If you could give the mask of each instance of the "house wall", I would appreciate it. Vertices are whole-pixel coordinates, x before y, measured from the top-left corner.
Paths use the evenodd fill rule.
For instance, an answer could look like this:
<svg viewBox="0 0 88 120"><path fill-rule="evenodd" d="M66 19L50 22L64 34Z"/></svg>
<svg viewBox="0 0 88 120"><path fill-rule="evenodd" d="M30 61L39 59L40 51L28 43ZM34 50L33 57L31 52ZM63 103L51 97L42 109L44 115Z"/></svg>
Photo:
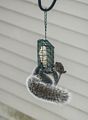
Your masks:
<svg viewBox="0 0 88 120"><path fill-rule="evenodd" d="M29 94L25 86L26 79L31 73L33 69L37 64L36 49L37 40L44 37L43 16L43 12L39 8L37 4L37 0L0 0L0 102L7 105L12 108L25 114L28 115L37 120L88 120L88 0L58 0L52 11L48 12L48 38L51 43L55 46L55 61L61 61L64 65L67 73L63 75L58 85L69 90L72 94L72 98L70 104L66 105L53 104L44 102L35 98Z"/></svg>

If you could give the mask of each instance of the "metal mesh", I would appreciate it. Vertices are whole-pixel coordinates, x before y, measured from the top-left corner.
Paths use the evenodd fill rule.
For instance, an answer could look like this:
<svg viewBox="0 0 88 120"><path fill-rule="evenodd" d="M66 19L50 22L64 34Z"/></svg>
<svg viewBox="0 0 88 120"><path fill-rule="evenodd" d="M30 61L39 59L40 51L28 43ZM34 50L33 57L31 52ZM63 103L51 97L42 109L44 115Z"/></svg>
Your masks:
<svg viewBox="0 0 88 120"><path fill-rule="evenodd" d="M45 71L52 71L52 68L54 64L54 47L48 40L40 39L39 41L38 39L37 48L38 52L37 50L38 60L38 64L39 66L42 62L43 67L42 65L41 68L42 66Z"/></svg>

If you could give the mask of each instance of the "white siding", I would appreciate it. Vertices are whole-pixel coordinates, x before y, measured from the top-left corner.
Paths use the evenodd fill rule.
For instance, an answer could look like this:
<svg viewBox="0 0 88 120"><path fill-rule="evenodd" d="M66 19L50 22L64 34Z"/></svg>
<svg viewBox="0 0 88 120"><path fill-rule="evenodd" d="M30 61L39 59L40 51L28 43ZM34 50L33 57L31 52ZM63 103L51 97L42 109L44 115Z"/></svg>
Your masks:
<svg viewBox="0 0 88 120"><path fill-rule="evenodd" d="M13 108L8 106L8 105L1 103L0 104L0 120L35 120L26 115L20 112L15 109L13 109Z"/></svg>
<svg viewBox="0 0 88 120"><path fill-rule="evenodd" d="M41 101L34 98L30 95L26 89L25 84L26 78L30 75L32 70L36 64L37 59L36 54L36 45L38 39L44 37L43 16L43 12L39 9L37 4L37 0L0 0L0 102L5 104L23 113L28 115L37 120L88 120L88 0L58 0L53 10L49 12L48 17L48 38L51 43L55 46L55 61L60 61L64 64L66 71L67 69L67 74L63 75L59 83L59 85L63 87L68 89L72 94L72 99L70 104L66 105L59 105L47 103ZM3 115L0 119L4 119Z"/></svg>

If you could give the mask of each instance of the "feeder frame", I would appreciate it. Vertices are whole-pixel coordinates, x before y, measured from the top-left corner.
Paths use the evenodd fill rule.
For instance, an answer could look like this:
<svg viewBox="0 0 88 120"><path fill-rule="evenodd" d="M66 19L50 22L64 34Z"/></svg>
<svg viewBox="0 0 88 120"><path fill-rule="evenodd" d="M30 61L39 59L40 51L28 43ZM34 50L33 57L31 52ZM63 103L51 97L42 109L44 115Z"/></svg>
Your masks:
<svg viewBox="0 0 88 120"><path fill-rule="evenodd" d="M40 67L44 72L49 73L47 72L52 72L52 71L54 64L54 47L48 40L40 39L39 41L38 39L37 46L37 54L38 62L38 66L40 66ZM41 51L41 55L40 53Z"/></svg>

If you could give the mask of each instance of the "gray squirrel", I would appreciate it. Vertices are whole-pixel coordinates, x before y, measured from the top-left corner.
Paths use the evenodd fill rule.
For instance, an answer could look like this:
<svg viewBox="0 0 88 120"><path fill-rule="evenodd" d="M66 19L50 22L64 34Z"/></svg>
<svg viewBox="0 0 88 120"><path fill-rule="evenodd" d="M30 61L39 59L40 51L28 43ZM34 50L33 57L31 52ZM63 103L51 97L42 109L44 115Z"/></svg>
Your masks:
<svg viewBox="0 0 88 120"><path fill-rule="evenodd" d="M56 62L53 68L51 73L47 74L42 70L44 69L40 69L40 65L36 67L33 73L33 75L38 75L38 78L39 76L42 81L43 82L47 84L53 85L51 84L56 85L57 85L62 74L62 73L66 73L66 71L64 71L64 67L63 67L62 63L58 62ZM49 76L50 74L53 78L52 80Z"/></svg>
<svg viewBox="0 0 88 120"><path fill-rule="evenodd" d="M57 87L56 85L57 85L61 76L61 74L67 72L63 70L65 69L64 68L62 64L58 62L56 62L51 73L48 74L40 69L40 66L37 66L34 70L31 76L28 77L26 81L26 85L29 92L33 94L31 95L35 95L34 96L43 100L47 100L48 102L59 103L66 103L68 102L70 97L70 93L67 93L69 92L65 90ZM48 75L50 74L52 77L52 78ZM58 74L59 72L59 76ZM53 77L53 81L52 79Z"/></svg>

